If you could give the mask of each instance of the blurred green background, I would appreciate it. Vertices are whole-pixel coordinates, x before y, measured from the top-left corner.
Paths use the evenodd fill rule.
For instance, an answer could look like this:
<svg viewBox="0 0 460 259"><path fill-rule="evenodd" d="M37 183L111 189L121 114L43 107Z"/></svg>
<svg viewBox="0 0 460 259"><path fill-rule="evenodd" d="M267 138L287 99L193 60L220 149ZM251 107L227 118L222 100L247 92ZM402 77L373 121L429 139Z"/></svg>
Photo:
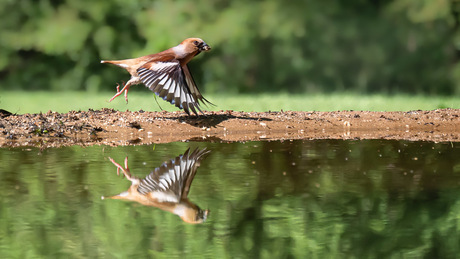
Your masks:
<svg viewBox="0 0 460 259"><path fill-rule="evenodd" d="M124 59L155 53L176 45L188 37L201 37L214 49L192 61L191 68L200 87L206 94L277 93L316 93L349 92L360 94L385 94L460 95L460 51L459 22L460 2L452 0L339 0L335 1L303 0L286 1L278 0L257 1L201 0L190 1L114 0L23 0L19 1L3 0L0 4L1 23L0 28L0 90L13 90L86 91L90 92L113 91L116 83L130 78L126 72L113 66L99 64L100 59Z"/></svg>

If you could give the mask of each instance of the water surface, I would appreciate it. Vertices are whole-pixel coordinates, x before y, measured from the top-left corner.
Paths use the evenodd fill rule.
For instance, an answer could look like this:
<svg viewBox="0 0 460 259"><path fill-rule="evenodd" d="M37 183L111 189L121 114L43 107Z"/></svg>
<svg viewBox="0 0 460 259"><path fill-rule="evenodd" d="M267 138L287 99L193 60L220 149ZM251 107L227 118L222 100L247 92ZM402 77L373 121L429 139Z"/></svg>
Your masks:
<svg viewBox="0 0 460 259"><path fill-rule="evenodd" d="M369 258L409 257L452 258L460 254L460 144L420 142L369 140L364 141L317 140L309 141L227 143L175 143L144 146L111 147L105 146L80 147L76 146L54 149L22 148L0 149L0 258L76 258L180 257L215 258L227 257L302 258L341 258L346 257ZM127 190L131 182L117 174L117 170L108 157L122 164L125 156L129 157L129 167L133 175L143 178L164 162L183 154L188 148L206 148L211 151L201 162L191 185L188 199L201 208L210 210L207 220L203 224L189 225L172 213L153 207L144 206L138 203L118 200L101 200L101 196L115 195Z"/></svg>

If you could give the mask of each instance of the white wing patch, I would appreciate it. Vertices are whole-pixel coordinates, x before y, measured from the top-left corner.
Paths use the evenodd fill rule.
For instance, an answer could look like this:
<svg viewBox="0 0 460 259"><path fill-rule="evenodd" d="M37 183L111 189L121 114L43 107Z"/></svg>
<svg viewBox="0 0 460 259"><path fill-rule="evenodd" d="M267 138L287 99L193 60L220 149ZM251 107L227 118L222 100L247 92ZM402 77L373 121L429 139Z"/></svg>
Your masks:
<svg viewBox="0 0 460 259"><path fill-rule="evenodd" d="M168 202L177 203L180 201L180 197L168 192L156 191L151 193L151 197L161 202Z"/></svg>
<svg viewBox="0 0 460 259"><path fill-rule="evenodd" d="M152 63L149 69L152 70L157 71L161 71L166 68L169 68L177 66L179 64L176 62L158 62L156 63Z"/></svg>

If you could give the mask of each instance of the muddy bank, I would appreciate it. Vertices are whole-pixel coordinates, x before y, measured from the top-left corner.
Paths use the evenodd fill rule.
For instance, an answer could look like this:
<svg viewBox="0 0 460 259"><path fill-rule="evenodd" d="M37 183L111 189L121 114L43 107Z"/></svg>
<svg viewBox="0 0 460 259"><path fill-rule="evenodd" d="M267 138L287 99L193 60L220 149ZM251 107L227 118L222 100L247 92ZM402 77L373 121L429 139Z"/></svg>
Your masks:
<svg viewBox="0 0 460 259"><path fill-rule="evenodd" d="M29 146L54 147L72 145L87 145L100 144L116 146L120 145L162 143L178 141L247 141L303 139L395 139L431 141L439 142L446 141L460 142L460 109L447 109L427 111L390 112L347 111L325 112L297 112L293 111L271 112L237 112L233 111L205 112L206 116L190 117L181 112L163 112L129 111L123 112L109 109L62 113L50 112L42 114L29 114L17 115L0 112L0 147Z"/></svg>

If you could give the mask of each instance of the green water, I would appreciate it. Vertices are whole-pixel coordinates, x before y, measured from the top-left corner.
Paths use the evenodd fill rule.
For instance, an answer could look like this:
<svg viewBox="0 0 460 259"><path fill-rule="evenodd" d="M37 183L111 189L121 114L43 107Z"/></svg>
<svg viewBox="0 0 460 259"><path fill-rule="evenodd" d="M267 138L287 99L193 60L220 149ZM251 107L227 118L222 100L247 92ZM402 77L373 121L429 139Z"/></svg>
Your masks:
<svg viewBox="0 0 460 259"><path fill-rule="evenodd" d="M7 258L183 258L402 258L455 258L460 252L460 143L440 143L372 140L364 141L318 140L306 141L227 143L176 143L145 146L111 147L106 146L74 147L41 150L37 148L0 149L0 258ZM117 175L116 167L107 159L111 157L121 165L125 156L129 156L129 167L133 175L142 178L164 162L184 153L189 148L206 148L211 151L202 161L191 186L188 198L201 208L210 210L207 221L197 225L189 225L172 213L133 202L117 200L101 200L101 196L118 194L128 189L130 181Z"/></svg>

